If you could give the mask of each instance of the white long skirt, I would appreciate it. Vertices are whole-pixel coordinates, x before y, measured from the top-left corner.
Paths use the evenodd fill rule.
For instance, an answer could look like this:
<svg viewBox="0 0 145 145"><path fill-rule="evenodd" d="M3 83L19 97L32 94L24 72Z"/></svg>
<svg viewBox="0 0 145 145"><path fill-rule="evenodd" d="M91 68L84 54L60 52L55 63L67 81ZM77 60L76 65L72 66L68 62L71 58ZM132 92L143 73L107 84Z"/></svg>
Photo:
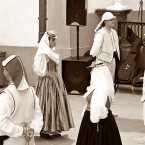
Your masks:
<svg viewBox="0 0 145 145"><path fill-rule="evenodd" d="M99 65L94 68L93 69L91 73L91 77L90 86L88 87L93 87L101 89L103 91L107 92L108 97L109 96L112 96L113 98L114 94L114 85L112 76L111 72L107 66L103 65Z"/></svg>

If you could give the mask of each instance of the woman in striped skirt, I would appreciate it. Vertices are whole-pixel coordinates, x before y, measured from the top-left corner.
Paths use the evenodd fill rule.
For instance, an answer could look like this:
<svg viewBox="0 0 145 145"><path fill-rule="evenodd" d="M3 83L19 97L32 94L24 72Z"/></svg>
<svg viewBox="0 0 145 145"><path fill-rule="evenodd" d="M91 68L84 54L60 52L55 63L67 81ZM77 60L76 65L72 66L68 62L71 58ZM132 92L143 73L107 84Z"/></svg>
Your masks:
<svg viewBox="0 0 145 145"><path fill-rule="evenodd" d="M59 60L59 56L55 51L56 40L57 36L53 30L47 32L45 32L39 44L39 46L36 54L34 60L33 69L37 76L38 76L38 80L36 86L36 93L38 96L40 100L40 104L43 114L44 125L40 134L41 137L47 139L51 138L54 136L61 136L60 132L64 131L68 131L69 129L74 127L74 125L70 106L69 101L67 97L67 94L66 89L61 76L58 69Z"/></svg>

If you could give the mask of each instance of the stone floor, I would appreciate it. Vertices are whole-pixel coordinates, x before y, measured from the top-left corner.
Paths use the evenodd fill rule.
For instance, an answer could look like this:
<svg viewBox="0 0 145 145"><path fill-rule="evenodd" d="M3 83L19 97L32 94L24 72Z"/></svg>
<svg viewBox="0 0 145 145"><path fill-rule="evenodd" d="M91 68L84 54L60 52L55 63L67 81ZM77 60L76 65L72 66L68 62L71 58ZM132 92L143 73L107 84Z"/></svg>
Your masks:
<svg viewBox="0 0 145 145"><path fill-rule="evenodd" d="M142 114L143 112L142 107L142 103L140 102L141 96L141 92L135 91L131 91L133 92L126 90L125 91L119 90L121 91L117 92L115 101L112 105L112 110L113 112L118 114L118 117L116 117L116 122L117 122L121 137L123 145L145 145L145 127L143 123L143 119ZM75 128L73 128L66 132L63 132L61 137L57 137L53 139L49 140L46 140L39 137L40 136L35 137L36 145L75 145L81 121L81 116L82 110L86 103L84 99L83 99L81 95L68 95L70 102L70 103L72 110L75 126Z"/></svg>
<svg viewBox="0 0 145 145"><path fill-rule="evenodd" d="M118 114L118 117L116 117L116 122L117 122L121 137L123 145L145 145L145 127L143 123L142 111L142 104L140 101L141 97L141 93L124 91L119 91L121 92L117 92L115 101L112 106L112 110L113 112ZM81 116L82 110L85 105L86 102L85 101L82 97L81 95L68 95L69 98L72 110L74 120L75 124L75 128L70 129L68 132L63 132L62 136L61 137L57 137L53 139L49 140L46 140L39 137L35 137L36 141L36 145L75 145L81 121Z"/></svg>

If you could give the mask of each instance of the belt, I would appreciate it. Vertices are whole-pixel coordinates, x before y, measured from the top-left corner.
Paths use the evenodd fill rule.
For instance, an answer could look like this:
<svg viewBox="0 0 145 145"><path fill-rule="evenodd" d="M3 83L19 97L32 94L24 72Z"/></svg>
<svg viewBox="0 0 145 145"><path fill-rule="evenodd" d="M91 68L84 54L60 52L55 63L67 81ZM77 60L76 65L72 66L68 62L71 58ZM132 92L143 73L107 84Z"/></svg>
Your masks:
<svg viewBox="0 0 145 145"><path fill-rule="evenodd" d="M93 65L86 67L89 68L93 68L100 65L105 65L103 64L105 63L101 62L99 63L98 63L92 66Z"/></svg>

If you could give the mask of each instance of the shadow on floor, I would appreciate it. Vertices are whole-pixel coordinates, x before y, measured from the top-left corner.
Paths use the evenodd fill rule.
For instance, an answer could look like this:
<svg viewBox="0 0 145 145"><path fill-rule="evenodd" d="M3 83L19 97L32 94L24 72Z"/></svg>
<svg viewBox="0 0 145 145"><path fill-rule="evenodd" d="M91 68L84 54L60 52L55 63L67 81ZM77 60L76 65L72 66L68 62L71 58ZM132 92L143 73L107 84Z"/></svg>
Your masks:
<svg viewBox="0 0 145 145"><path fill-rule="evenodd" d="M143 123L143 120L135 119L130 119L117 117L116 120L119 130L123 132L132 132L145 133L145 127Z"/></svg>
<svg viewBox="0 0 145 145"><path fill-rule="evenodd" d="M36 145L57 145L61 143L61 145L71 145L76 141L74 140L69 138L67 134L65 134L60 137L56 137L52 139L48 140L38 137L35 137L35 141Z"/></svg>

